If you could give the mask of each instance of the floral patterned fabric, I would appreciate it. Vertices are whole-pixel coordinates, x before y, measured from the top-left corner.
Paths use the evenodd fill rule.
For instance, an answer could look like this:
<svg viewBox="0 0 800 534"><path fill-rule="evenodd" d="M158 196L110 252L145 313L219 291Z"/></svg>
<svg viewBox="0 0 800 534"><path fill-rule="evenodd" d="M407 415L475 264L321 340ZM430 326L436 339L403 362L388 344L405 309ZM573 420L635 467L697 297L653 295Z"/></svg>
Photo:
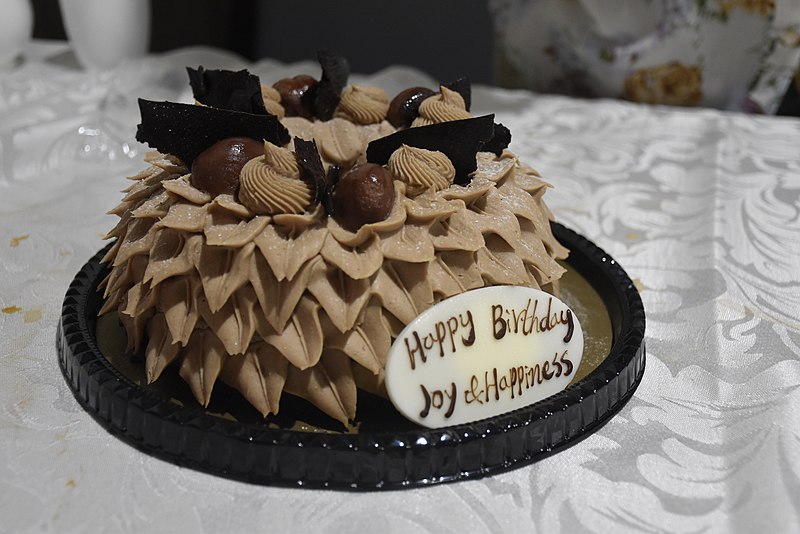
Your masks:
<svg viewBox="0 0 800 534"><path fill-rule="evenodd" d="M775 113L800 63L800 3L796 0L490 0L497 37L499 83L507 85L526 87L537 91L583 96L623 98L637 102L683 106L702 106L761 113Z"/></svg>
<svg viewBox="0 0 800 534"><path fill-rule="evenodd" d="M0 78L0 519L0 532L359 532L702 533L799 532L800 524L800 120L697 109L654 107L619 101L588 101L477 86L473 94L474 113L491 112L514 133L511 148L555 186L546 196L559 221L588 237L618 260L638 286L647 312L647 368L634 397L609 423L583 441L536 464L485 479L407 491L361 494L254 486L200 473L150 457L110 435L76 402L57 366L54 339L64 293L79 267L105 244L100 238L117 219L104 213L118 202L125 177L142 169L142 146L132 141L138 119L136 97L191 101L185 82L185 65L238 69L246 66L231 56L196 48L123 65L99 78L51 61L27 63ZM352 81L384 87L390 95L415 84L433 87L434 81L410 69L393 68ZM319 69L314 63L287 66L264 60L250 67L266 81Z"/></svg>

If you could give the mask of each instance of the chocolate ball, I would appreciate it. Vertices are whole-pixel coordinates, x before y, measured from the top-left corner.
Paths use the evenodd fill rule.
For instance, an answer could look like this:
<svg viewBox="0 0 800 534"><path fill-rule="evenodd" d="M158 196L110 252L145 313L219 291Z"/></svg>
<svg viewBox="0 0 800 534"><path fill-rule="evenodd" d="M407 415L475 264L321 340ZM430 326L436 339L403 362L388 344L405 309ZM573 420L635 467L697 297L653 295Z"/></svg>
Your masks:
<svg viewBox="0 0 800 534"><path fill-rule="evenodd" d="M191 184L195 187L205 191L214 196L222 194L235 194L239 184L239 175L242 168L249 160L264 154L264 146L262 142L247 137L234 137L220 140L202 152L194 159L191 169Z"/></svg>
<svg viewBox="0 0 800 534"><path fill-rule="evenodd" d="M353 232L357 231L362 225L381 221L386 219L392 211L395 197L392 174L380 165L368 163L355 166L340 178L332 194L332 215L341 226Z"/></svg>
<svg viewBox="0 0 800 534"><path fill-rule="evenodd" d="M284 108L287 116L299 116L311 120L314 116L314 101L316 97L318 84L317 80L308 75L298 75L291 78L285 78L278 81L273 84L273 88L280 92L281 104Z"/></svg>
<svg viewBox="0 0 800 534"><path fill-rule="evenodd" d="M394 97L390 104L386 119L396 128L409 127L413 121L418 115L418 109L423 100L435 94L433 90L423 87L412 87L404 90Z"/></svg>

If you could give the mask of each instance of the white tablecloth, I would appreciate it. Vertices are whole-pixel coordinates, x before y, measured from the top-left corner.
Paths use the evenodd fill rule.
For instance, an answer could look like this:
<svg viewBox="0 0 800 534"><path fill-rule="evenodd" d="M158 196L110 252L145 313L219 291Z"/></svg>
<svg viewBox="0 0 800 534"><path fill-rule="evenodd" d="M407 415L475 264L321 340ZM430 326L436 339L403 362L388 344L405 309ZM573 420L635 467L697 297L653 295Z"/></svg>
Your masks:
<svg viewBox="0 0 800 534"><path fill-rule="evenodd" d="M131 140L139 117L135 97L190 101L184 65L242 68L237 58L206 49L186 50L119 66L114 72L89 74L69 65L69 56L50 57L59 47L35 48L24 65L0 75L0 530L11 532L261 531L308 532L783 532L800 530L800 159L800 120L750 116L714 111L649 107L614 101L585 101L476 87L474 111L493 111L514 135L511 147L555 185L546 198L559 220L613 254L639 286L647 314L647 369L636 395L610 423L579 444L534 465L489 478L400 492L358 493L262 487L227 480L169 464L139 452L109 434L79 407L58 369L54 340L64 292L79 267L103 245L100 237L115 221L104 213L118 202L125 176L140 170L143 147ZM360 80L385 87L390 95L410 85L435 86L429 77L397 66ZM315 63L287 66L265 61L251 67L266 83L299 71L319 75Z"/></svg>

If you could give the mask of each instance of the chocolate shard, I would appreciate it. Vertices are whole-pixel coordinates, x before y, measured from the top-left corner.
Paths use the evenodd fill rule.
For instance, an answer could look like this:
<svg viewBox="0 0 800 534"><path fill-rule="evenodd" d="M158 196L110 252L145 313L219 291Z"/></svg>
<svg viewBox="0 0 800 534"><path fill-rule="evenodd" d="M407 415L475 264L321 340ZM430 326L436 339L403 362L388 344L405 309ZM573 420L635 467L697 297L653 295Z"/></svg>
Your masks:
<svg viewBox="0 0 800 534"><path fill-rule="evenodd" d="M391 154L403 144L419 148L443 152L451 161L456 171L455 184L469 184L471 174L477 169L476 155L494 135L494 114L484 116L405 129L370 142L367 149L367 161L383 165L387 163Z"/></svg>
<svg viewBox="0 0 800 534"><path fill-rule="evenodd" d="M470 112L471 104L471 83L468 77L460 77L454 81L443 85L449 89L454 91L460 94L464 100L466 110Z"/></svg>
<svg viewBox="0 0 800 534"><path fill-rule="evenodd" d="M349 64L345 58L328 50L321 50L316 53L322 69L322 73L314 103L315 116L321 120L331 120L339 103L341 93L347 83L350 73Z"/></svg>
<svg viewBox="0 0 800 534"><path fill-rule="evenodd" d="M494 153L496 156L500 156L504 150L509 146L511 139L511 133L509 129L500 123L494 123L494 136L485 144L484 144L481 150Z"/></svg>
<svg viewBox="0 0 800 534"><path fill-rule="evenodd" d="M342 169L340 165L333 164L329 166L327 175L326 179L330 187L335 187L341 177Z"/></svg>
<svg viewBox="0 0 800 534"><path fill-rule="evenodd" d="M332 193L340 179L342 170L340 166L335 164L329 166L326 178L326 192L324 197L321 201L327 214L331 214L333 211L333 197Z"/></svg>
<svg viewBox="0 0 800 534"><path fill-rule="evenodd" d="M218 141L231 137L247 137L260 141L266 140L277 145L285 145L290 139L289 133L275 115L260 115L189 104L166 102L158 102L138 99L142 122L138 126L136 139L163 153L174 155L190 166L197 155Z"/></svg>
<svg viewBox="0 0 800 534"><path fill-rule="evenodd" d="M301 179L315 188L315 201L322 204L328 210L330 188L316 144L314 140L308 141L298 137L294 137L295 156L301 171Z"/></svg>
<svg viewBox="0 0 800 534"><path fill-rule="evenodd" d="M260 81L258 77L245 70L236 71L222 70L205 70L201 65L197 70L187 67L190 84L195 100L207 106L223 109L261 115L268 114L262 98Z"/></svg>

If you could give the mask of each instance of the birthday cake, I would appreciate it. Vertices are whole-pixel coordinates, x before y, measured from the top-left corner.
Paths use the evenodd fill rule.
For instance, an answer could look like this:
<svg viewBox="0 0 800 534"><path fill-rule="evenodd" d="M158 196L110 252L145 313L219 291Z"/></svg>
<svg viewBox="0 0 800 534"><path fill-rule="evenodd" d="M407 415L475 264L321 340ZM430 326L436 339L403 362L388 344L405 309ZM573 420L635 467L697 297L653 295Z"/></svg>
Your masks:
<svg viewBox="0 0 800 534"><path fill-rule="evenodd" d="M344 58L322 51L320 80L304 75L265 85L250 73L188 69L195 104L140 101L142 120L136 138L154 148L144 158L149 166L135 177L120 204L111 211L120 221L106 236L115 241L103 260L109 271L101 286L105 299L100 315L116 311L127 335L127 351L144 355L147 381L155 381L174 364L200 404L208 406L218 380L236 389L264 416L278 412L283 393L302 397L331 417L344 423L356 417L357 388L382 396L386 353L404 326L437 302L472 289L496 285L523 285L557 294L567 250L553 237L550 227L552 216L542 198L549 184L507 149L511 134L490 115L475 117L470 113L470 86L464 78L437 89L412 87L390 99L384 89L348 84L349 69Z"/></svg>

